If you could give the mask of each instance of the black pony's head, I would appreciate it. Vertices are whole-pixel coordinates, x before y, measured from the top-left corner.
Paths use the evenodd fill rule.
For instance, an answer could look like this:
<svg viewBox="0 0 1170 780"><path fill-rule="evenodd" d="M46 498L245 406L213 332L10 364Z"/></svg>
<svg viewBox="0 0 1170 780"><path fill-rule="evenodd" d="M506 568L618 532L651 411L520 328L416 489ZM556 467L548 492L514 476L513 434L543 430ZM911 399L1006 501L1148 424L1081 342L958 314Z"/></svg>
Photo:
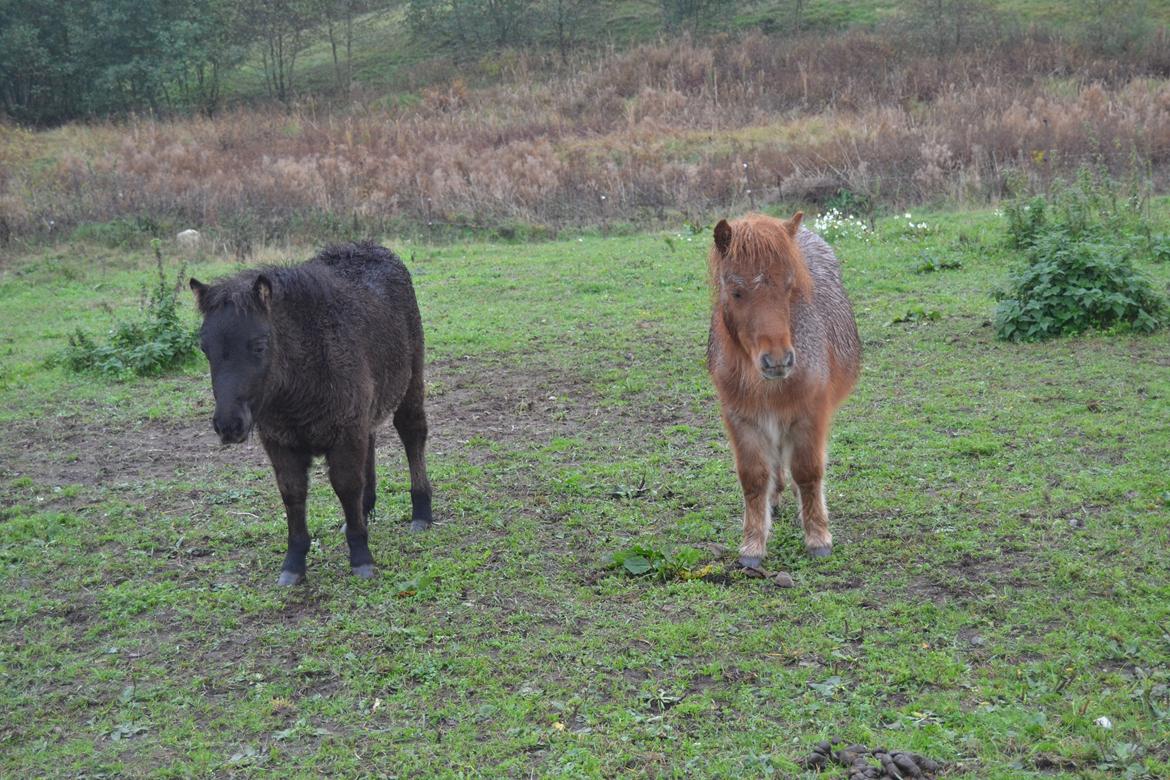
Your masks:
<svg viewBox="0 0 1170 780"><path fill-rule="evenodd" d="M253 279L234 279L220 284L206 285L193 278L189 283L204 319L200 332L200 347L209 361L213 393L216 404L212 423L223 444L241 443L247 438L253 426L253 410L261 396L271 359L272 337L270 316L273 285L262 272Z"/></svg>

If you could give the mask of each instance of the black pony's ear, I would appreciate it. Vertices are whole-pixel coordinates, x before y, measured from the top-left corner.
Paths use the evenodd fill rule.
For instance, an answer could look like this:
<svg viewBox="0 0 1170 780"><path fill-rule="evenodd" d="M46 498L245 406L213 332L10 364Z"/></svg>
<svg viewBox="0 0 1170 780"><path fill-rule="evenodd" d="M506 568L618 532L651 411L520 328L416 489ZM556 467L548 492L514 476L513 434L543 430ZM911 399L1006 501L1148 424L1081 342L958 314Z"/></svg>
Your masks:
<svg viewBox="0 0 1170 780"><path fill-rule="evenodd" d="M732 231L728 222L725 219L718 222L714 229L714 243L720 254L726 255L730 245L732 236Z"/></svg>
<svg viewBox="0 0 1170 780"><path fill-rule="evenodd" d="M253 292L256 298L264 310L269 310L272 296L272 288L270 280L264 274L260 274L255 281L253 287Z"/></svg>
<svg viewBox="0 0 1170 780"><path fill-rule="evenodd" d="M189 286L194 295L196 304L198 308L202 309L203 298L209 287L193 277L189 279Z"/></svg>

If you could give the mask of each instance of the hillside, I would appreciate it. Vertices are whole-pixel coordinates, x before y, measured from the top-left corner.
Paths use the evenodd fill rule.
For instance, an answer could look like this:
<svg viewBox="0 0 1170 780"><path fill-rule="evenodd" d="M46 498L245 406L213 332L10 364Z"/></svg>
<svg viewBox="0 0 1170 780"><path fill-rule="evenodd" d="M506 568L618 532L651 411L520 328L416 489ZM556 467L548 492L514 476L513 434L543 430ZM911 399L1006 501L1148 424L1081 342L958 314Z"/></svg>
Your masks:
<svg viewBox="0 0 1170 780"><path fill-rule="evenodd" d="M412 39L406 20L406 2L364 15L356 27L353 48L354 81L368 98L384 95L392 100L411 93L418 85L456 76L456 69L443 65L454 53L427 41ZM672 34L663 29L661 3L656 0L621 0L587 4L573 34L575 50L622 49ZM905 0L803 0L799 20L800 33L835 34L851 29L874 29L895 23L911 4ZM1114 7L1118 4L1050 0L987 0L986 5L1006 28L1038 26L1069 36L1081 35L1100 11L1092 6ZM777 34L796 33L795 0L739 0L731 14L697 24L695 31L701 34L724 31L742 34L754 30ZM302 54L298 79L306 93L327 93L334 89L334 65L326 33L320 28L308 37L313 41ZM250 101L266 97L264 78L258 53L230 76L229 99ZM492 83L510 58L497 52L485 52L462 62L457 75L482 85ZM1170 0L1138 0L1127 4L1140 11L1147 26L1170 25ZM1110 25L1141 26L1141 19L1116 19L1113 11L1104 11Z"/></svg>
<svg viewBox="0 0 1170 780"><path fill-rule="evenodd" d="M994 28L971 26L960 44L890 22L892 4L808 3L809 18L848 8L847 30L789 35L746 29L738 34L653 36L646 42L575 48L564 56L541 47L488 52L457 60L448 54L425 56L406 34L402 7L358 19L354 48L354 86L348 99L335 94L332 53L317 43L303 54L289 104L260 100L264 78L250 65L228 78L231 107L212 116L155 118L149 115L35 132L0 125L0 153L11 163L0 171L0 235L58 239L81 231L115 243L140 241L195 226L243 257L259 245L292 236L323 238L397 231L437 238L473 233L512 237L547 237L568 229L624 232L650 225L704 224L717 214L765 207L842 209L868 218L918 204L978 204L1049 187L1087 167L1130 182L1141 191L1164 191L1170 176L1170 39L1156 27L1170 3L1150 5L1150 17L1114 18L1090 41L1082 18L1066 10L1044 27L1038 21L1053 5L1016 1L1002 6L1029 23ZM585 18L636 37L634 20L654 10L651 3L615 4L611 16ZM755 24L784 5L744 4L736 22Z"/></svg>

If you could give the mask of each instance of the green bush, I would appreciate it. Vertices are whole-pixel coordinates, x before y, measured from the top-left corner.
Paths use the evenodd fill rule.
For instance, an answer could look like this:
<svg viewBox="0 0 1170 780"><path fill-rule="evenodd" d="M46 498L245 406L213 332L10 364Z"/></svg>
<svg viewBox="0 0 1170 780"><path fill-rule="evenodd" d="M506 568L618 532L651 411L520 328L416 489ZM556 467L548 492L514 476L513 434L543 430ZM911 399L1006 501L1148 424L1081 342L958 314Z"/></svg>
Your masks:
<svg viewBox="0 0 1170 780"><path fill-rule="evenodd" d="M1149 251L1152 260L1157 263L1166 263L1170 262L1170 235L1164 234L1158 234L1151 236L1149 243Z"/></svg>
<svg viewBox="0 0 1170 780"><path fill-rule="evenodd" d="M1062 183L1052 196L1018 200L1005 207L1008 244L1023 251L1027 264L1010 279L1010 290L999 293L995 322L998 337L1008 341L1034 341L1077 334L1093 329L1149 333L1167 323L1167 303L1133 265L1132 258L1157 259L1162 245L1149 237L1152 233L1143 213L1144 196L1135 188L1125 193L1119 185L1086 169L1081 171L1073 182Z"/></svg>
<svg viewBox="0 0 1170 780"><path fill-rule="evenodd" d="M1128 261L1123 247L1098 240L1092 241L1076 237L1066 230L1050 228L1033 241L1027 252L1028 264L1011 278L1011 292L1001 295L995 318L997 334L1002 340L1033 341L1075 334L1094 329L1142 332L1152 332L1166 323L1166 303Z"/></svg>
<svg viewBox="0 0 1170 780"><path fill-rule="evenodd" d="M179 268L177 284L167 284L160 248L156 240L154 247L158 274L158 280L145 302L139 320L118 322L111 332L108 344L101 344L91 335L79 328L69 335L67 345L56 361L72 371L82 373L95 373L115 378L158 375L179 366L195 354L198 343L197 331L183 323L179 314L178 293L186 267Z"/></svg>

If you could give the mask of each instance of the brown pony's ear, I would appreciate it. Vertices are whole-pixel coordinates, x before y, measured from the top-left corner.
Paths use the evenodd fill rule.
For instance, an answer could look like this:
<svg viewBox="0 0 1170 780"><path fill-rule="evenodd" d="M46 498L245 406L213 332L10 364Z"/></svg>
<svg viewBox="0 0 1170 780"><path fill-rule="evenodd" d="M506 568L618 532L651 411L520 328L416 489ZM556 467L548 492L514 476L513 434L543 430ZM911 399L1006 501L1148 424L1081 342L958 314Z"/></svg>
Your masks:
<svg viewBox="0 0 1170 780"><path fill-rule="evenodd" d="M730 245L732 236L732 230L726 219L719 221L714 230L714 243L721 255L726 255Z"/></svg>
<svg viewBox="0 0 1170 780"><path fill-rule="evenodd" d="M209 287L193 277L189 279L189 286L194 295L196 304L198 308L202 309L202 304L204 295Z"/></svg>
<svg viewBox="0 0 1170 780"><path fill-rule="evenodd" d="M264 274L260 274L255 281L253 287L253 293L260 304L265 311L269 310L272 296L272 288L270 280Z"/></svg>
<svg viewBox="0 0 1170 780"><path fill-rule="evenodd" d="M803 218L803 212L797 211L792 218L784 223L787 231L791 237L795 237L799 231Z"/></svg>

